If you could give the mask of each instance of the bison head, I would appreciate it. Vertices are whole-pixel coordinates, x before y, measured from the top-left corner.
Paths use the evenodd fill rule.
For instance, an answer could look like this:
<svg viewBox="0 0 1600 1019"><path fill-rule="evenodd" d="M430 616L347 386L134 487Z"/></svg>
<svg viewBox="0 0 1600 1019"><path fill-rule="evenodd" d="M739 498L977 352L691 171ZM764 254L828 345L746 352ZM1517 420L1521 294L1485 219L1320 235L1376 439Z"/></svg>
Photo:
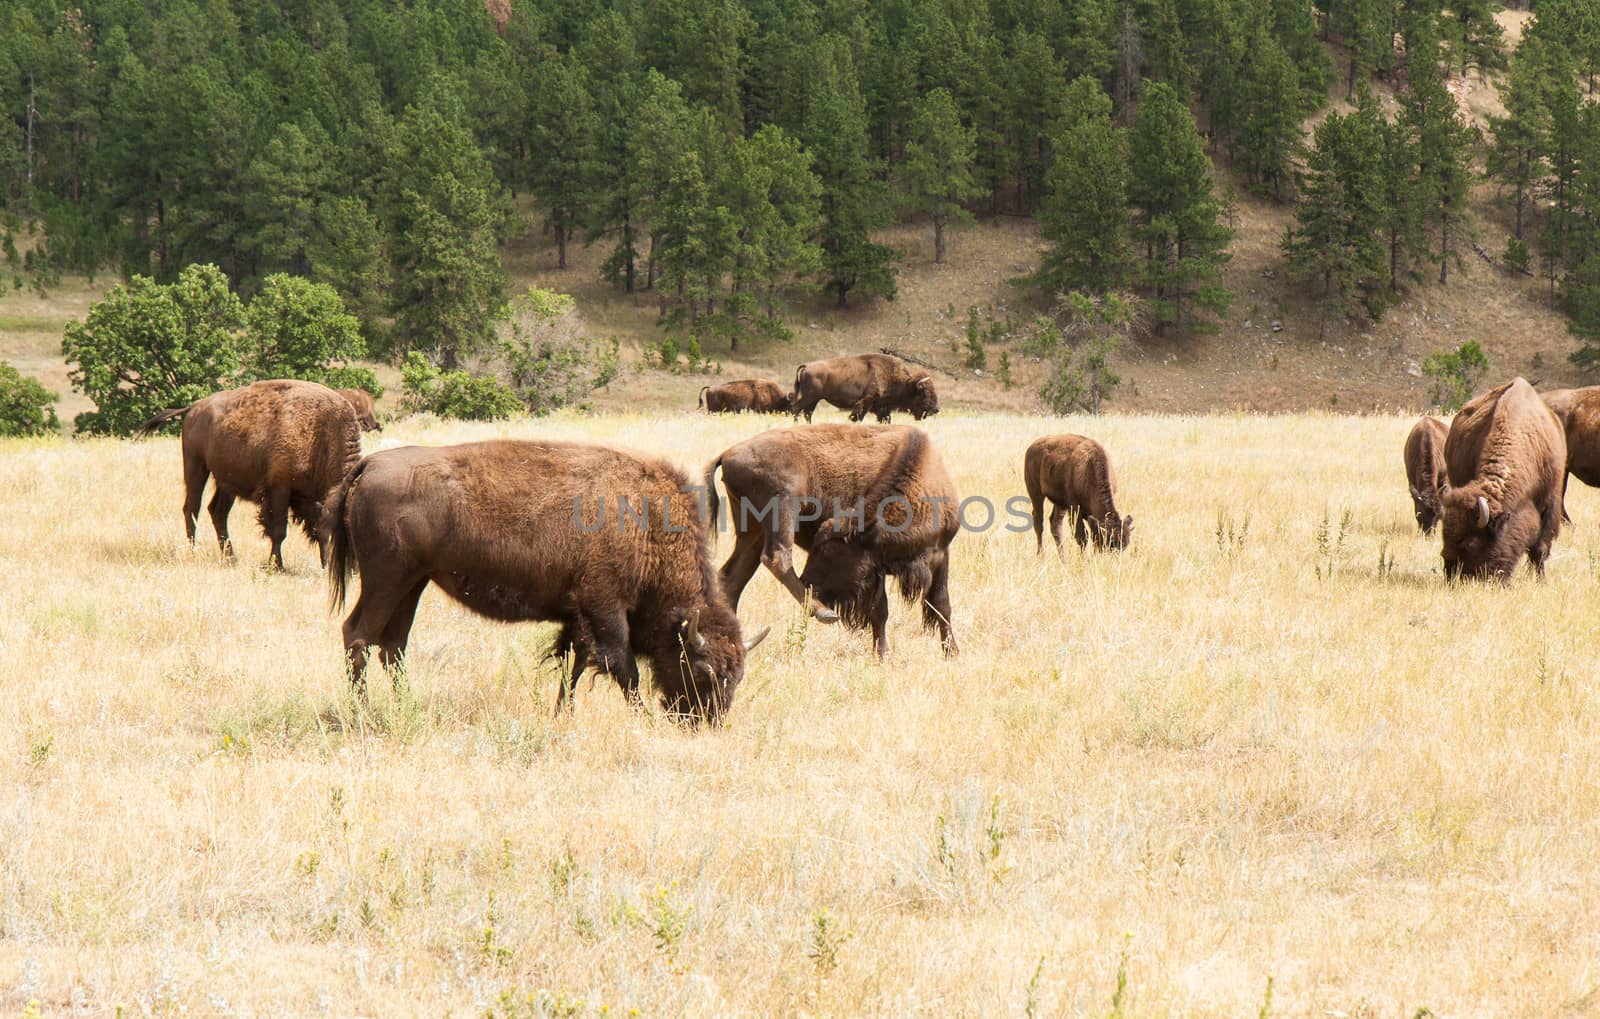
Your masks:
<svg viewBox="0 0 1600 1019"><path fill-rule="evenodd" d="M913 382L913 392L910 402L909 410L915 420L920 420L939 413L939 404L932 377L923 374Z"/></svg>
<svg viewBox="0 0 1600 1019"><path fill-rule="evenodd" d="M1536 542L1541 523L1538 511L1529 502L1509 511L1494 506L1475 484L1461 488L1440 490L1440 519L1443 535L1442 557L1447 579L1509 578L1519 558Z"/></svg>
<svg viewBox="0 0 1600 1019"><path fill-rule="evenodd" d="M885 596L885 572L872 550L858 538L846 538L830 528L822 528L809 551L800 580L821 604L838 612L847 626L858 629L867 626Z"/></svg>
<svg viewBox="0 0 1600 1019"><path fill-rule="evenodd" d="M1414 514L1417 524L1424 535L1430 535L1437 525L1441 514L1438 502L1438 494L1436 490L1426 487L1420 489L1413 485L1410 490L1414 508Z"/></svg>
<svg viewBox="0 0 1600 1019"><path fill-rule="evenodd" d="M1090 519L1089 524L1096 543L1101 548L1120 551L1126 549L1131 540L1133 525L1132 515L1119 516L1114 512L1108 512L1104 520Z"/></svg>
<svg viewBox="0 0 1600 1019"><path fill-rule="evenodd" d="M661 690L662 707L671 715L719 724L731 704L734 691L742 680L746 653L763 640L771 628L764 628L748 641L742 640L737 619L728 607L713 604L680 618L674 626L674 654L671 661L657 661L655 665L656 683Z"/></svg>

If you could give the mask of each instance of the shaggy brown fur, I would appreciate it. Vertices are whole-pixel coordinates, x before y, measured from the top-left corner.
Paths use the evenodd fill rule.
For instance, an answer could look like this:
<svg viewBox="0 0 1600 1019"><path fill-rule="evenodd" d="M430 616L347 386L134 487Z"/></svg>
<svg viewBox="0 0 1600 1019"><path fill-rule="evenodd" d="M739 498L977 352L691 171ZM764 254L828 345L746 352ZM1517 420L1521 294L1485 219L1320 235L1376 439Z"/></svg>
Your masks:
<svg viewBox="0 0 1600 1019"><path fill-rule="evenodd" d="M356 414L358 422L363 432L382 429L376 415L375 401L371 394L363 389L337 389L336 392L350 403Z"/></svg>
<svg viewBox="0 0 1600 1019"><path fill-rule="evenodd" d="M183 417L181 444L185 486L183 512L187 538L193 543L202 495L208 477L215 479L215 492L208 507L223 554L233 555L227 520L236 498L258 504L260 524L271 542L270 566L283 569L282 547L291 513L326 560L325 550L316 530L324 499L361 456L360 433L351 404L332 391L316 383L274 379L214 394L185 407L165 410L140 427L138 434L145 436L167 421Z"/></svg>
<svg viewBox="0 0 1600 1019"><path fill-rule="evenodd" d="M1563 479L1563 503L1568 478L1575 475L1583 483L1592 487L1600 487L1600 386L1553 391L1540 395L1562 425L1567 446L1566 475ZM1563 520L1570 520L1563 508Z"/></svg>
<svg viewBox="0 0 1600 1019"><path fill-rule="evenodd" d="M763 379L734 380L715 386L702 387L697 406L704 407L707 413L742 412L781 414L789 412L789 396L778 383Z"/></svg>
<svg viewBox="0 0 1600 1019"><path fill-rule="evenodd" d="M746 650L736 618L714 571L696 492L678 469L663 461L605 447L569 443L498 440L439 448L405 447L378 452L360 461L329 501L322 527L330 536L330 579L335 607L342 605L349 572L361 573L361 596L342 627L352 680L362 687L369 649L375 645L385 666L397 665L405 651L419 597L430 582L476 613L502 621L542 620L562 623L554 650L573 654L573 672L556 699L560 709L587 667L612 675L632 702L639 701L638 655L647 658L665 710L716 723L726 712L743 675Z"/></svg>
<svg viewBox="0 0 1600 1019"><path fill-rule="evenodd" d="M1470 401L1453 419L1445 445L1446 481L1439 493L1446 577L1509 577L1523 552L1541 576L1552 544L1560 531L1562 479L1567 457L1565 439L1558 420L1525 380L1518 378Z"/></svg>
<svg viewBox="0 0 1600 1019"><path fill-rule="evenodd" d="M1409 433L1404 446L1404 463L1416 521L1423 534L1431 534L1439 520L1438 485L1445 478L1444 447L1450 426L1441 419L1429 416L1420 419Z"/></svg>
<svg viewBox="0 0 1600 1019"><path fill-rule="evenodd" d="M1044 503L1047 498L1052 504L1050 531L1058 551L1062 548L1061 524L1069 510L1075 516L1075 538L1081 550L1092 542L1096 548L1123 550L1131 538L1133 519L1118 514L1114 501L1115 481L1106 452L1099 443L1084 436L1065 434L1038 439L1027 448L1024 463L1024 481L1032 506L1032 516L1038 552L1042 553Z"/></svg>
<svg viewBox="0 0 1600 1019"><path fill-rule="evenodd" d="M941 459L923 431L906 426L817 425L768 431L729 448L706 469L706 491L713 520L719 517L714 474L721 467L737 544L720 571L724 587L734 606L758 567L764 564L792 595L824 622L843 617L848 626L872 628L874 652L883 657L888 651L886 577L893 576L908 603L922 602L924 627L938 629L946 655L957 653L948 589L949 547L959 528L957 494ZM795 545L809 552L803 573L796 575L791 554Z"/></svg>
<svg viewBox="0 0 1600 1019"><path fill-rule="evenodd" d="M915 368L896 356L882 354L861 354L810 362L798 367L794 391L789 397L790 407L797 419L802 414L809 423L814 409L822 400L850 412L850 421L858 422L871 412L881 424L889 422L893 411L908 411L918 420L938 413L939 405L932 377L924 370Z"/></svg>

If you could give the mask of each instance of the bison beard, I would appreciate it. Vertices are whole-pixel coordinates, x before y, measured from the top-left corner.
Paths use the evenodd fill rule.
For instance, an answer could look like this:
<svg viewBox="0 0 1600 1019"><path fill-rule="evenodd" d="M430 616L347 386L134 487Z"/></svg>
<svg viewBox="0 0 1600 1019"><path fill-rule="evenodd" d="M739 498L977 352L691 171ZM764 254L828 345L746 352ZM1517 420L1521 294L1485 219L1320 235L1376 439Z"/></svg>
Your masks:
<svg viewBox="0 0 1600 1019"><path fill-rule="evenodd" d="M409 447L374 453L347 475L325 510L323 528L330 538L330 587L335 608L343 604L349 572L361 572L362 594L343 625L351 679L361 689L370 648L376 646L386 667L402 662L417 602L430 582L478 614L504 621L543 620L561 623L552 651L573 658L572 673L557 697L558 711L588 668L612 675L632 703L640 701L637 656L648 659L662 705L669 713L717 723L725 713L743 674L745 652L765 635L764 630L746 646L711 563L703 522L686 479L668 464L603 447L503 440L432 449ZM575 519L580 507L623 495L652 509L646 525L615 521L587 534ZM665 519L654 512L670 503Z"/></svg>

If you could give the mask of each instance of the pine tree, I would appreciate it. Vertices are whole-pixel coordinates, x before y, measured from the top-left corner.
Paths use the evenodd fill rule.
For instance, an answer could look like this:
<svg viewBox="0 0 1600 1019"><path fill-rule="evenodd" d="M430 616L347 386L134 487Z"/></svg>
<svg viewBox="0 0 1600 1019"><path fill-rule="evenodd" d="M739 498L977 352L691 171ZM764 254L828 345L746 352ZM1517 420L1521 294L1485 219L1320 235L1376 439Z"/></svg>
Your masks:
<svg viewBox="0 0 1600 1019"><path fill-rule="evenodd" d="M1153 292L1153 310L1158 328L1167 324L1186 324L1191 306L1224 315L1234 295L1221 285L1221 267L1227 262L1232 230L1220 222L1224 208L1214 195L1209 164L1193 119L1173 87L1163 82L1144 83L1138 115L1129 140L1128 197L1135 210L1133 234L1144 250L1144 283Z"/></svg>
<svg viewBox="0 0 1600 1019"><path fill-rule="evenodd" d="M526 135L529 154L529 189L535 197L556 240L559 269L567 268L567 244L587 215L589 198L585 188L599 129L583 68L572 57L553 54L537 64L528 87L528 120Z"/></svg>
<svg viewBox="0 0 1600 1019"><path fill-rule="evenodd" d="M641 155L634 121L642 99L642 71L631 28L619 13L607 12L590 23L583 43L573 51L586 71L595 110L596 133L581 172L584 179L581 186L587 197L584 236L588 244L611 236L616 243L601 269L604 276L630 294L636 289L641 229L640 209L643 187L639 166Z"/></svg>
<svg viewBox="0 0 1600 1019"><path fill-rule="evenodd" d="M1423 194L1423 222L1437 231L1436 260L1440 266L1439 283L1446 284L1450 263L1460 263L1454 247L1459 222L1464 216L1467 194L1472 179L1471 154L1475 133L1461 118L1454 98L1444 86L1437 43L1420 34L1407 39L1409 58L1409 86L1403 97L1403 120L1417 141L1418 184Z"/></svg>
<svg viewBox="0 0 1600 1019"><path fill-rule="evenodd" d="M786 336L781 289L821 269L821 251L811 239L819 221L820 183L811 169L811 158L797 140L775 125L766 125L748 139L737 139L730 150L717 191L718 201L725 207L734 229L730 272L731 290L723 306L734 325L729 331L734 351L741 333L755 331L768 335Z"/></svg>
<svg viewBox="0 0 1600 1019"><path fill-rule="evenodd" d="M936 265L944 261L945 244L944 231L948 224L964 225L973 222L973 216L962 203L973 199L982 193L973 180L972 172L976 142L973 130L962 123L954 101L948 90L939 88L922 97L913 105L901 175L909 208L916 213L928 216L934 225Z"/></svg>
<svg viewBox="0 0 1600 1019"><path fill-rule="evenodd" d="M1361 308L1374 319L1382 312L1386 255L1384 237L1382 124L1370 102L1349 114L1332 113L1317 127L1299 183L1302 198L1296 209L1295 223L1286 234L1283 246L1291 273L1316 279L1322 284L1325 311L1348 315Z"/></svg>
<svg viewBox="0 0 1600 1019"><path fill-rule="evenodd" d="M1292 61L1280 46L1262 33L1255 38L1246 57L1243 88L1243 106L1236 149L1250 181L1270 189L1275 197L1282 197L1281 184L1291 177L1293 156L1301 141L1300 79Z"/></svg>
<svg viewBox="0 0 1600 1019"><path fill-rule="evenodd" d="M1084 75L1072 83L1067 90L1064 113L1051 144L1057 155L1048 176L1046 197L1040 208L1040 232L1049 245L1038 268L1027 282L1052 294L1074 291L1103 292L1121 287L1126 281L1129 260L1128 239L1126 134L1112 123L1112 102L1095 79Z"/></svg>
<svg viewBox="0 0 1600 1019"><path fill-rule="evenodd" d="M892 300L896 294L893 251L872 241L871 232L887 224L888 201L884 186L875 178L877 168L868 151L866 110L849 55L836 45L820 56L819 72L807 114L804 141L814 156L816 173L822 184L822 226L819 237L823 254L822 284L837 295L838 306L844 307L852 290Z"/></svg>
<svg viewBox="0 0 1600 1019"><path fill-rule="evenodd" d="M1510 69L1509 82L1500 94L1507 111L1506 116L1490 118L1490 143L1487 159L1487 172L1511 190L1515 214L1514 237L1523 238L1524 220L1536 185L1546 171L1539 140L1549 133L1549 111L1541 101L1543 65L1536 51L1540 44L1531 40L1519 48Z"/></svg>

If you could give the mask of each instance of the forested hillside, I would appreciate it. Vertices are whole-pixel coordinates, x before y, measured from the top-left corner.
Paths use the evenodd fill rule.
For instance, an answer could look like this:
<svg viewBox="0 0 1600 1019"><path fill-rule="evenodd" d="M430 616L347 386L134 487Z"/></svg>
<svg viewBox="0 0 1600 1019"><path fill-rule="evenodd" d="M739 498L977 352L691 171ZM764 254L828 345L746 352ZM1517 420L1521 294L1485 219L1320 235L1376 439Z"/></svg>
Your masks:
<svg viewBox="0 0 1600 1019"><path fill-rule="evenodd" d="M660 336L691 340L708 355L746 358L794 335L795 305L858 307L896 300L903 286L908 236L926 236L934 265L964 258L956 230L1021 220L1037 229L1002 258L1019 323L1058 309L1058 294L1121 295L1134 311L1120 333L1172 345L1224 329L1261 328L1290 306L1295 336L1369 330L1399 303L1456 283L1468 260L1511 290L1539 281L1545 301L1571 318L1578 361L1591 361L1600 336L1600 193L1584 170L1600 163L1600 108L1591 97L1600 55L1600 2L1545 0L1510 41L1487 0L1076 0L521 0L87 1L15 0L0 15L0 190L10 279L43 287L83 274L145 275L169 283L188 265L214 262L246 300L277 272L330 284L360 321L369 351L388 360L414 350L447 367L487 356L513 289L504 254L546 242L566 276L540 282L570 292L601 285L653 308ZM1491 115L1477 115L1459 95L1468 81L1496 96ZM1250 292L1264 274L1274 282L1271 301ZM906 321L904 332L935 330L932 321ZM952 362L983 363L981 348Z"/></svg>

